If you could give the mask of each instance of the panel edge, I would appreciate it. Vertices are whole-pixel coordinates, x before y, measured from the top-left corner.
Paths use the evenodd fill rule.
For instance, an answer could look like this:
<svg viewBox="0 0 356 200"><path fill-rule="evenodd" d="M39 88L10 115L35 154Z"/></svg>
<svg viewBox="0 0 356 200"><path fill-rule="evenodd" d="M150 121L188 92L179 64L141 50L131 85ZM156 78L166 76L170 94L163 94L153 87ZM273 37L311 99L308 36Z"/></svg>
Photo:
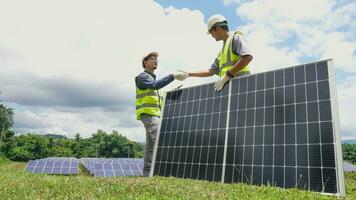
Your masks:
<svg viewBox="0 0 356 200"><path fill-rule="evenodd" d="M157 133L156 137L153 151L152 156L152 161L151 166L150 173L149 177L153 177L154 170L156 158L158 143L160 135L162 122L164 113L164 108L167 98L166 100L167 96L167 92L164 93L164 99L163 97L164 101L162 102L164 102L162 106L161 107L161 113L159 125L157 132Z"/></svg>
<svg viewBox="0 0 356 200"><path fill-rule="evenodd" d="M343 196L344 198L345 194L345 188L344 177L343 166L342 155L341 140L340 127L339 112L338 107L337 90L336 85L334 68L332 59L328 59L327 62L328 71L329 79L331 108L331 112L333 124L334 137L335 141L334 145L335 151L334 149L335 156L336 172L338 189L339 195Z"/></svg>

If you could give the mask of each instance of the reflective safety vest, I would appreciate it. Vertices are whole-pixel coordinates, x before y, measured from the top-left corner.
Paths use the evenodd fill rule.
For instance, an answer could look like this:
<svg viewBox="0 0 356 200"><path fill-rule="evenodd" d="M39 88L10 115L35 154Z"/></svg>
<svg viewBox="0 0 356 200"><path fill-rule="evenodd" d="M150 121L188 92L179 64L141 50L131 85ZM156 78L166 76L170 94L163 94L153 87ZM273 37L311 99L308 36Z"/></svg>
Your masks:
<svg viewBox="0 0 356 200"><path fill-rule="evenodd" d="M137 84L136 86L136 117L139 121L141 117L140 115L144 113L149 115L156 116L160 116L161 112L160 111L161 100L159 95L158 90L146 89L142 90L137 87ZM150 81L154 81L153 77L147 73L143 72L144 73L148 74L149 78L153 80Z"/></svg>
<svg viewBox="0 0 356 200"><path fill-rule="evenodd" d="M227 71L231 69L236 63L240 58L240 56L234 53L232 49L233 38L235 34L243 35L242 34L242 33L238 31L237 31L230 35L224 44L222 49L219 54L218 58L219 62L219 76L221 77L225 75ZM233 75L236 76L237 76L242 73L249 73L250 71L248 66L246 66L243 68L235 74Z"/></svg>

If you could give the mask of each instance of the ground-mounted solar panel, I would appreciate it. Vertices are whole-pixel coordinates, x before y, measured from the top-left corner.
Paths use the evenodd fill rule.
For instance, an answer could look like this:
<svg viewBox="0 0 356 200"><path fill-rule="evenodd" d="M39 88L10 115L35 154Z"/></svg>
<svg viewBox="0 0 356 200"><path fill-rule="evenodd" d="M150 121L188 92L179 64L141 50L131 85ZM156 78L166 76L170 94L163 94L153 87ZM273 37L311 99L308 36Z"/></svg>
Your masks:
<svg viewBox="0 0 356 200"><path fill-rule="evenodd" d="M342 163L344 164L344 171L347 172L351 172L356 171L356 166L350 163L346 162Z"/></svg>
<svg viewBox="0 0 356 200"><path fill-rule="evenodd" d="M94 174L94 168L96 163L102 163L111 162L112 160L113 159L103 158L81 158L80 161L83 165L85 169L89 172L91 173L89 174Z"/></svg>
<svg viewBox="0 0 356 200"><path fill-rule="evenodd" d="M259 185L268 184L284 188L296 187L309 190L340 195L345 195L344 186L338 113L334 74L331 60L317 62L236 78L229 82L222 92L214 92L212 84L198 86L171 91L167 93L160 127L155 146L151 175L172 176L184 178L201 179L228 183L241 182Z"/></svg>
<svg viewBox="0 0 356 200"><path fill-rule="evenodd" d="M78 160L74 158L68 158L64 157L62 158L48 158L36 160L30 160L27 165L27 171L31 172L32 173L55 174L62 174L67 175L74 174L78 174L79 170L78 168L79 164Z"/></svg>
<svg viewBox="0 0 356 200"><path fill-rule="evenodd" d="M143 168L143 159L133 158L82 158L81 161L85 168L92 174L96 177L110 177L131 176L142 176L143 174L142 170Z"/></svg>
<svg viewBox="0 0 356 200"><path fill-rule="evenodd" d="M36 168L37 161L35 160L32 160L28 161L26 168L27 171L30 172L34 172L35 166Z"/></svg>
<svg viewBox="0 0 356 200"><path fill-rule="evenodd" d="M143 175L142 171L143 165L138 163L119 163L109 162L107 163L95 163L94 166L94 176L99 177L112 177L131 176L141 176Z"/></svg>

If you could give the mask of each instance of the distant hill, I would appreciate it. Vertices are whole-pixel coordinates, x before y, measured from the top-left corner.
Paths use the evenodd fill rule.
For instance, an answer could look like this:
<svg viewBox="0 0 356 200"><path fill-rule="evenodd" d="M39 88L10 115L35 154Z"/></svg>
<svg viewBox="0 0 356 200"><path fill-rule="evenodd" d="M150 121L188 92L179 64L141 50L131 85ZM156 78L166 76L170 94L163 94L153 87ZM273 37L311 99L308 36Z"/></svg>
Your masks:
<svg viewBox="0 0 356 200"><path fill-rule="evenodd" d="M342 144L356 144L356 140L342 140Z"/></svg>

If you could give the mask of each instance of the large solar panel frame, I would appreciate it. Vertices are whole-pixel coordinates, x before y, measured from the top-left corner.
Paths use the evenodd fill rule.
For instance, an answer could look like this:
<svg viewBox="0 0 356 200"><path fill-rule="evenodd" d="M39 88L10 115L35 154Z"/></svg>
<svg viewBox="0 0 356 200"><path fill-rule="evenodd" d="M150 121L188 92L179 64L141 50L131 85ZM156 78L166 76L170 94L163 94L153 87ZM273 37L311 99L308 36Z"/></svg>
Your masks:
<svg viewBox="0 0 356 200"><path fill-rule="evenodd" d="M203 169L206 176L200 176L200 161L198 170L194 176L192 176L193 169L191 169L188 177L185 173L186 166L195 167L188 162L186 156L184 162L180 162L180 158L171 162L162 162L157 158L165 154L166 158L173 156L174 158L174 153L170 152L169 144L174 148L180 148L178 156L181 156L181 151L189 151L183 146L178 146L174 143L168 142L161 138L162 126L168 127L165 121L168 117L169 108L165 105L161 117L161 123L159 127L155 145L151 170L150 175L173 176L185 178L204 179L225 183L238 182L250 183L259 185L264 184L271 184L283 188L297 187L320 192L326 194L345 196L344 181L338 111L334 72L332 59L321 61L285 68L233 79L225 86L224 91L228 90L227 114L226 119L226 126L218 130L225 130L223 155L219 152L223 157L221 165L221 177L207 177L208 173L215 175L220 173L220 168L214 168L221 163L214 163L213 173L208 170L208 163ZM243 115L245 119L241 120L243 132L243 136L249 136L249 141L245 137L241 140L231 140L230 135L237 135L236 133L229 135L230 123L236 117L236 124L239 123L237 118L231 111L242 112L247 112ZM261 154L272 152L273 157L271 161L270 166L264 165L265 161L257 157L258 162L262 162L262 164L255 166L253 161L248 160L249 158L253 159L255 147L258 153L267 150ZM242 79L247 79L246 84L250 81L250 76L255 78L250 85L254 85L252 92L248 93L249 89L247 84L245 91L236 91L235 84ZM257 127L255 122L261 120L257 112L257 96L263 93L263 122L261 127ZM230 171L237 171L235 160L231 161L231 154L239 159L242 159L242 164L239 169L241 174L238 180L234 180ZM166 101L173 96L168 96L194 88L212 87L212 84L205 84L205 85L190 87L178 90L168 91L164 101ZM243 95L245 92L244 101L245 105L244 109L239 109L239 105L234 105L230 102L233 96ZM264 144L266 127L271 129L272 142L270 146ZM284 99L278 99L272 98L272 103L269 110L265 97L272 93L273 97L280 96L281 92ZM272 179L265 182L262 181L264 167L268 166L265 175L269 175L268 170L271 170ZM332 127L332 143L322 143L331 138L322 138L322 133L328 133ZM265 117L267 110L272 112L273 119L268 121L269 125L266 125L266 121ZM297 103L297 93L301 91L304 93L304 101ZM287 127L294 132L294 139L289 139L293 137L285 137ZM192 120L189 116L180 116L181 111L173 113L184 120L184 124L187 119ZM255 133L261 133L261 131L255 131L256 128L262 128L263 141L258 141L262 138L255 136ZM294 180L295 184L284 176L295 173ZM290 95L293 95L291 106L286 106L286 96L290 100ZM249 105L248 97L250 94L255 100L254 104ZM179 118L176 124L170 123L179 133ZM299 115L304 116L306 121L299 123L297 119ZM292 71L292 83L286 84L291 81L285 77ZM288 160L286 151L294 156L294 160ZM258 85L262 81L256 80L260 77L263 77L264 86ZM294 140L294 144L286 145L286 140ZM294 113L294 116L286 118L285 113ZM323 162L323 154L328 155L334 155L334 158L325 157ZM253 124L249 123L248 116L253 116ZM245 142L241 146L236 145L236 141L243 141ZM170 168L169 172L159 169L163 164L165 169ZM305 139L297 134L305 132ZM321 119L330 114L331 119ZM243 152L241 156L237 155L239 151L240 148ZM279 101L283 106L278 106L275 101ZM247 110L248 106L252 106L253 111ZM278 113L279 111L284 114L282 119ZM248 154L245 156L245 151L247 147L252 150L247 150ZM262 143L260 148L254 141ZM180 103L179 108L183 107L184 101ZM269 80L270 76L266 74L273 74L273 78ZM243 172L243 170L250 176L247 178ZM296 80L303 76L304 81L300 80ZM193 129L188 131L188 135L191 131L196 134ZM272 87L268 89L267 85L271 85L272 80ZM183 171L178 167L185 166ZM307 159L305 164L301 158ZM259 93L258 87L264 92ZM299 109L304 107L304 113ZM184 135L178 140L184 140ZM280 156L279 159L274 159L275 156ZM281 173L283 180L277 174ZM186 132L183 127L182 135ZM165 135L170 131L163 131ZM165 141L166 146L160 144ZM181 98L184 99L184 95L180 94ZM276 172L276 181L273 177ZM305 74L297 76L300 72ZM187 113L188 102L185 109ZM252 179L257 176L259 180ZM252 134L252 139L250 136L247 132ZM248 146L252 141L252 147ZM326 99L321 100L320 96ZM294 127L289 125L294 123ZM274 137L279 133L279 137ZM247 165L244 161L251 164ZM279 79L282 75L282 81ZM317 136L313 136L316 132ZM234 141L234 145L230 144ZM248 145L244 145L246 141ZM279 162L283 159L283 163ZM257 169L254 173L253 169Z"/></svg>

